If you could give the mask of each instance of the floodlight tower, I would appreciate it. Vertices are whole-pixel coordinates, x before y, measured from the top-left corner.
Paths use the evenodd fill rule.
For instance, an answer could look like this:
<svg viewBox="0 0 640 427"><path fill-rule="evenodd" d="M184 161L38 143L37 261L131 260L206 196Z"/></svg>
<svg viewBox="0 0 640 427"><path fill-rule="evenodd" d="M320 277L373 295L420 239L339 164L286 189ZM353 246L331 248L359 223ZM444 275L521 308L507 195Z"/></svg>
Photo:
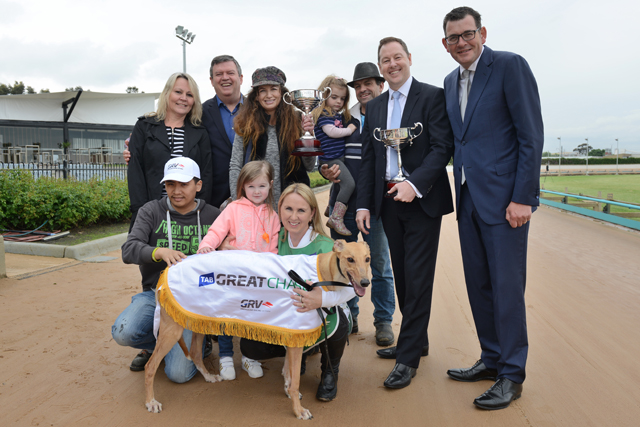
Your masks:
<svg viewBox="0 0 640 427"><path fill-rule="evenodd" d="M561 137L557 137L557 138L559 141L560 146L559 163L559 175L560 177L561 170L561 166L562 148Z"/></svg>
<svg viewBox="0 0 640 427"><path fill-rule="evenodd" d="M187 29L182 26L177 26L175 30L176 32L176 37L182 40L183 50L183 72L186 73L186 43L191 44L195 38L195 34L192 33Z"/></svg>
<svg viewBox="0 0 640 427"><path fill-rule="evenodd" d="M618 175L618 165L619 149L619 145L618 138L615 139L617 148L616 149L616 175Z"/></svg>
<svg viewBox="0 0 640 427"><path fill-rule="evenodd" d="M588 168L589 148L589 139L587 138L585 138L586 144L587 144L586 149L586 174L588 177L589 173Z"/></svg>

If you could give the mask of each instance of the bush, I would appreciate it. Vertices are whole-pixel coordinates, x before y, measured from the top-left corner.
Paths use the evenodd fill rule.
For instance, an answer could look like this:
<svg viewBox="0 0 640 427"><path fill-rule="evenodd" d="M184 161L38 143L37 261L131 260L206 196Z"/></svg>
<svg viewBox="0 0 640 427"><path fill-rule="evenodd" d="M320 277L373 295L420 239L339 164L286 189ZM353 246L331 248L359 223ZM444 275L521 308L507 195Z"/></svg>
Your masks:
<svg viewBox="0 0 640 427"><path fill-rule="evenodd" d="M310 187L312 188L321 186L329 183L329 181L322 176L318 171L313 171L315 172L310 172L308 173L310 181Z"/></svg>
<svg viewBox="0 0 640 427"><path fill-rule="evenodd" d="M93 179L89 181L65 180L46 178L34 179L30 172L21 170L9 170L0 172L0 228L32 230L49 221L41 230L69 229L99 223L123 221L130 218L128 190L126 181Z"/></svg>

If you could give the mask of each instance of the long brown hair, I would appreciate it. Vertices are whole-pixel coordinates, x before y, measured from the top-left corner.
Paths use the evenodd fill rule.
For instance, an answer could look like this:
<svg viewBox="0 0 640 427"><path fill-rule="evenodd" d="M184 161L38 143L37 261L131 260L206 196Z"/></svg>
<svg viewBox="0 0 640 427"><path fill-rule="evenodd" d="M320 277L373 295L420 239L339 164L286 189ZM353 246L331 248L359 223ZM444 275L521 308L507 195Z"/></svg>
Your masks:
<svg viewBox="0 0 640 427"><path fill-rule="evenodd" d="M238 114L234 122L234 129L236 133L243 138L243 142L245 150L250 140L253 143L251 158L255 158L258 138L266 132L266 128L267 122L264 109L257 100L259 90L259 86L251 89L245 98L244 105ZM296 112L293 106L286 104L281 98L275 112L277 125L280 154L284 153L289 154L287 164L285 177L290 175L294 171L300 167L301 161L299 157L290 155L295 147L294 142L302 135L301 118ZM281 96L289 90L284 85L280 85Z"/></svg>

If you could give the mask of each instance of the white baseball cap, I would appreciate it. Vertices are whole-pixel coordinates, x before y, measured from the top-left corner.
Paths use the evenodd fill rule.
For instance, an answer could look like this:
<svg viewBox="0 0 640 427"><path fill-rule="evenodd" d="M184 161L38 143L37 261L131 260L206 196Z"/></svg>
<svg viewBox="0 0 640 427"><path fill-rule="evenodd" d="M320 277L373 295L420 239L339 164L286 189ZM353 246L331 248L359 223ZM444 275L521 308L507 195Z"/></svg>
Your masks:
<svg viewBox="0 0 640 427"><path fill-rule="evenodd" d="M164 167L164 176L160 183L167 181L176 181L185 183L192 180L194 177L200 179L200 170L198 164L190 158L184 157L177 157L169 160Z"/></svg>

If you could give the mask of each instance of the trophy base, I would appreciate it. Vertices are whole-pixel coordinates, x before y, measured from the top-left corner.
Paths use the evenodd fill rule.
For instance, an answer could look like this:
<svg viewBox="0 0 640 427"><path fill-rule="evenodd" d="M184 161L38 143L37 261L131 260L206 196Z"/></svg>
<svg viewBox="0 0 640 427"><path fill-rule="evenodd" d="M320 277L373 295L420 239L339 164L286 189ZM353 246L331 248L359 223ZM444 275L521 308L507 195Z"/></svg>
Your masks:
<svg viewBox="0 0 640 427"><path fill-rule="evenodd" d="M291 154L295 156L307 157L323 155L324 153L321 148L321 144L319 140L312 138L308 139L299 139L294 142L294 149Z"/></svg>
<svg viewBox="0 0 640 427"><path fill-rule="evenodd" d="M395 178L390 181L387 182L387 191L384 196L384 197L389 198L394 198L396 193L394 193L390 194L389 191L397 184L405 181L407 179L403 179L399 180Z"/></svg>

